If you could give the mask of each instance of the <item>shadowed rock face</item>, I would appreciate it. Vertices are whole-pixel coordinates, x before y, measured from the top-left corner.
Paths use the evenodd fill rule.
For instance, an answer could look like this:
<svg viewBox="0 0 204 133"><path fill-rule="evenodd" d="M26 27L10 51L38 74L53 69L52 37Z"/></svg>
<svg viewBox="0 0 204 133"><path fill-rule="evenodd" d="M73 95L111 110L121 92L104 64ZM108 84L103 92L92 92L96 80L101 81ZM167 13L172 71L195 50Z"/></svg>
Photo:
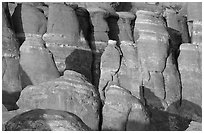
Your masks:
<svg viewBox="0 0 204 133"><path fill-rule="evenodd" d="M18 47L19 49L19 44L14 33L12 29L11 21L7 3L3 3L2 6L2 67L3 65L2 72L2 89L3 99L2 101L5 106L8 110L17 109L16 102L18 99L20 92L22 89L21 84L20 73L19 56L19 52Z"/></svg>
<svg viewBox="0 0 204 133"><path fill-rule="evenodd" d="M26 87L21 93L21 94L20 98L18 102L18 106L23 109L23 108L30 109L40 108L44 109L48 108L51 109L55 109L67 111L71 112L75 114L81 118L90 128L94 130L98 130L99 124L99 116L100 102L99 95L94 86L88 82L86 78L82 75L74 71L68 70L66 70L63 77L57 78L57 79L34 86Z"/></svg>
<svg viewBox="0 0 204 133"><path fill-rule="evenodd" d="M6 123L5 128L6 131L86 131L91 129L85 124L83 122L81 119L72 113L64 111L47 109L43 110L44 109L34 109L23 113L14 117Z"/></svg>

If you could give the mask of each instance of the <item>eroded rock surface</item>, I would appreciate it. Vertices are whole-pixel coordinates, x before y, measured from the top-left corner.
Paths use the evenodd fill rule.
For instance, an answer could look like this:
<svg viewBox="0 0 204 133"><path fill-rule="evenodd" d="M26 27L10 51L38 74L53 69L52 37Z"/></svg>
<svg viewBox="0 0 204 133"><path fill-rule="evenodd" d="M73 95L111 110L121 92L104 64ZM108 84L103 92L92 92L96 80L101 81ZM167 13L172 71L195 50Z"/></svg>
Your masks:
<svg viewBox="0 0 204 133"><path fill-rule="evenodd" d="M25 109L23 108L32 109L38 108L45 109L55 109L67 111L71 112L80 117L90 128L94 130L98 130L99 126L99 122L100 116L99 118L100 101L99 94L94 86L90 83L87 80L84 76L74 71L68 70L66 70L63 76L51 81L45 82L35 86L29 86L24 89L21 93L20 99L19 99L17 103L20 108Z"/></svg>
<svg viewBox="0 0 204 133"><path fill-rule="evenodd" d="M27 112L17 115L8 121L5 125L5 130L8 131L86 131L91 129L86 125L86 123L85 125L81 119L72 113L70 113L65 111L46 109L34 109L36 110L31 110Z"/></svg>

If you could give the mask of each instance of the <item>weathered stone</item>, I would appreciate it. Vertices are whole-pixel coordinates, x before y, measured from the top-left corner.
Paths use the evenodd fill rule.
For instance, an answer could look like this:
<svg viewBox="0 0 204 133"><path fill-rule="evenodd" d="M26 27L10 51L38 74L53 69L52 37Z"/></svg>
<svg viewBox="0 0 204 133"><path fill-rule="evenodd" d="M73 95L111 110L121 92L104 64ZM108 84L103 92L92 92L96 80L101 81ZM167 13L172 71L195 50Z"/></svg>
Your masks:
<svg viewBox="0 0 204 133"><path fill-rule="evenodd" d="M93 83L97 88L99 84L100 70L100 68L101 56L105 48L108 44L109 36L108 38L108 33L109 29L108 25L106 21L106 19L109 15L108 11L105 10L96 6L95 7L89 6L91 7L84 6L86 7L90 15L90 19L92 27L91 38L91 47L93 54L92 72L93 78ZM81 6L80 4L79 6Z"/></svg>
<svg viewBox="0 0 204 133"><path fill-rule="evenodd" d="M113 40L117 40L118 42L121 41L133 41L133 34L131 33L133 33L132 29L133 31L131 24L132 20L135 19L135 15L129 12L116 12L116 15L108 17L107 22L108 20L109 27L110 29L109 34L109 38Z"/></svg>
<svg viewBox="0 0 204 133"><path fill-rule="evenodd" d="M176 61L174 57L173 58L173 53L170 53L170 54L167 59L166 64L166 66L163 72L165 88L165 100L167 103L169 107L172 103L179 102L181 98L181 85L180 76L178 70L176 66Z"/></svg>
<svg viewBox="0 0 204 133"><path fill-rule="evenodd" d="M2 103L2 112L7 112L8 111L4 105Z"/></svg>
<svg viewBox="0 0 204 133"><path fill-rule="evenodd" d="M22 84L23 88L24 88L29 85L36 85L40 83L48 81L59 77L60 76L55 64L54 63L52 58L52 54L44 47L44 41L42 40L42 36L33 34L29 36L26 36L26 40L23 43L20 48L20 55L21 55L20 59L20 63L22 71Z"/></svg>
<svg viewBox="0 0 204 133"><path fill-rule="evenodd" d="M83 74L91 81L92 79L91 71L92 55L89 45L82 35L80 35L81 31L81 27L79 26L79 22L76 14L72 7L66 5L61 3L62 4L51 4L49 7L48 25L48 29L46 34L44 34L43 39L44 39L49 50L53 53L55 62L59 71L63 74L64 70L73 70Z"/></svg>
<svg viewBox="0 0 204 133"><path fill-rule="evenodd" d="M146 100L146 104L149 105L159 108L166 108L167 105L166 104L165 99L164 101L165 95L165 87L163 74L159 72L150 72L149 75L149 80L147 81L143 81L144 87L144 97Z"/></svg>
<svg viewBox="0 0 204 133"><path fill-rule="evenodd" d="M5 124L11 119L17 115L22 113L26 111L24 110L17 109L19 110L7 111L3 111L2 114L2 131L5 131Z"/></svg>
<svg viewBox="0 0 204 133"><path fill-rule="evenodd" d="M202 45L202 21L193 21L193 26L192 30L191 43L197 45Z"/></svg>
<svg viewBox="0 0 204 133"><path fill-rule="evenodd" d="M18 4L12 16L12 20L14 25L14 29L16 33L18 38L19 38L21 45L25 39L27 33L28 34L37 34L42 35L46 32L47 26L47 22L46 18L42 12L40 10L33 6L28 4Z"/></svg>
<svg viewBox="0 0 204 133"><path fill-rule="evenodd" d="M98 91L95 88L92 84L90 84L84 76L74 71L67 70L64 72L64 76L54 80L42 83L36 86L30 86L25 88L21 93L20 99L17 103L21 109L22 108L35 109L35 108L48 109L56 109L61 110L68 111L75 114L81 118L90 128L94 130L98 130L99 126L99 116L100 100Z"/></svg>
<svg viewBox="0 0 204 133"><path fill-rule="evenodd" d="M12 13L13 14L15 9L17 5L17 4L13 2L9 2L8 5L10 14L12 17Z"/></svg>
<svg viewBox="0 0 204 133"><path fill-rule="evenodd" d="M187 5L187 15L188 21L201 20L202 22L202 3L200 2L188 2Z"/></svg>
<svg viewBox="0 0 204 133"><path fill-rule="evenodd" d="M180 29L178 23L178 17L175 10L166 8L165 13L164 11L164 16L166 19L167 23L167 27L168 27L174 30L179 31L180 31Z"/></svg>
<svg viewBox="0 0 204 133"><path fill-rule="evenodd" d="M6 131L87 131L91 129L85 124L83 122L80 118L72 113L64 111L47 109L34 109L36 110L31 110L27 112L25 112L14 117L6 123L5 128Z"/></svg>
<svg viewBox="0 0 204 133"><path fill-rule="evenodd" d="M131 13L127 12L117 12L117 13L119 16L120 17L118 22L118 26L120 31L119 35L120 41L133 41L133 33L132 35L133 31L132 33L131 22L134 18L135 20L135 15Z"/></svg>
<svg viewBox="0 0 204 133"><path fill-rule="evenodd" d="M141 98L140 93L140 87L138 87L142 84L140 80L139 62L137 48L133 42L129 41L122 41L120 45L120 46L122 53L122 58L120 66L120 70L118 72L118 78L120 86L130 91L132 95L136 97L137 98Z"/></svg>
<svg viewBox="0 0 204 133"><path fill-rule="evenodd" d="M200 122L201 124L202 120L202 107L199 105L187 100L183 99L181 102L181 106L178 108L177 108L178 110L178 114L182 117L193 121Z"/></svg>
<svg viewBox="0 0 204 133"><path fill-rule="evenodd" d="M88 12L89 11L91 19L92 24L94 27L94 32L105 32L109 31L109 29L106 21L105 20L109 15L109 13L107 11L100 8L95 8L91 7L93 8L87 8Z"/></svg>
<svg viewBox="0 0 204 133"><path fill-rule="evenodd" d="M144 69L144 67L149 71L157 71L161 72L164 70L166 58L167 58L168 42L168 33L163 22L156 13L148 11L139 11L136 13L137 17L137 18L135 22L134 37L135 41L137 42L138 48L138 55L141 61L142 66Z"/></svg>
<svg viewBox="0 0 204 133"><path fill-rule="evenodd" d="M185 131L202 131L202 123L200 123L192 121L189 126Z"/></svg>
<svg viewBox="0 0 204 133"><path fill-rule="evenodd" d="M118 70L119 70L120 64L120 54L118 50L116 45L116 41L110 40L108 41L108 45L105 49L105 50L102 55L101 58L100 68L101 72L99 84L99 89L100 97L103 101L105 98L105 91L107 84L111 81L113 81L113 77L116 75Z"/></svg>
<svg viewBox="0 0 204 133"><path fill-rule="evenodd" d="M184 16L180 16L178 19L180 30L181 35L182 39L182 42L185 43L189 43L190 41L190 36L188 30L187 19L188 18Z"/></svg>
<svg viewBox="0 0 204 133"><path fill-rule="evenodd" d="M18 47L19 49L19 44L13 31L12 28L10 16L8 8L8 3L3 2L2 5L2 102L7 109L9 110L16 109L16 101L17 101L20 94L21 89L22 91L21 82L19 64L19 52Z"/></svg>
<svg viewBox="0 0 204 133"><path fill-rule="evenodd" d="M192 44L186 43L185 43L180 46L180 54L178 58L178 63L179 71L181 76L182 88L182 98L200 106L201 108L202 104L202 84L201 63L201 58L200 54L201 54L199 51L198 46Z"/></svg>
<svg viewBox="0 0 204 133"><path fill-rule="evenodd" d="M106 92L106 96L105 103L103 109L103 119L102 130L114 130L126 131L124 130L131 131L135 131L148 130L149 119L144 107L140 101L136 98L132 96L130 92L116 85L110 83L107 88Z"/></svg>

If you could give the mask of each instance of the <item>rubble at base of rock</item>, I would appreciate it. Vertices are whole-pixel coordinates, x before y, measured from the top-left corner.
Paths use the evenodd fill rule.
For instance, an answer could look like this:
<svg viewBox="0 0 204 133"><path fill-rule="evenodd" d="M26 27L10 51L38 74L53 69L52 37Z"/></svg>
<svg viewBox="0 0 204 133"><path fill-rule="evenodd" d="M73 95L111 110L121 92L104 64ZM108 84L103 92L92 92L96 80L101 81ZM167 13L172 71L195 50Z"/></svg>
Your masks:
<svg viewBox="0 0 204 133"><path fill-rule="evenodd" d="M202 2L2 2L2 130L11 131L90 131L183 131L202 131Z"/></svg>

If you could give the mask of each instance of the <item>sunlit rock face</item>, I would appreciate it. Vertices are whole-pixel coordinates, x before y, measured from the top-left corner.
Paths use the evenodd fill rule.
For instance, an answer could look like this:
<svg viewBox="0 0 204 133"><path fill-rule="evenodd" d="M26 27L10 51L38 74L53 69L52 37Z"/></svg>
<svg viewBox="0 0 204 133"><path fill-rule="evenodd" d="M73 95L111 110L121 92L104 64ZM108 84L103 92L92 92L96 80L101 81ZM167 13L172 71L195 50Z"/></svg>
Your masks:
<svg viewBox="0 0 204 133"><path fill-rule="evenodd" d="M15 24L14 23L14 28L19 40L21 41L20 52L20 63L22 71L21 78L22 76L22 87L24 88L29 85L35 85L49 80L54 79L59 77L59 73L54 62L53 61L52 53L45 47L45 43L42 38L42 35L46 32L47 28L47 21L45 15L39 10L34 6L31 4L25 3L21 3L23 4L18 4L13 14L12 19ZM29 17L32 16L34 17Z"/></svg>
<svg viewBox="0 0 204 133"><path fill-rule="evenodd" d="M88 125L91 129L96 130L98 130L99 126L99 122L100 116L99 117L100 101L99 94L95 87L90 83L87 80L84 76L79 73L70 70L66 70L63 76L51 81L41 83L41 84L34 86L29 86L24 89L21 93L20 99L19 99L17 103L20 109L33 109L37 108L46 109L54 109L72 112L73 113L81 118L84 123Z"/></svg>
<svg viewBox="0 0 204 133"><path fill-rule="evenodd" d="M124 131L137 131L148 130L149 128L149 117L143 105L136 97L132 96L130 92L125 89L118 86L113 83L109 83L109 84L106 91L106 98L104 103L103 112L103 119L102 130L109 131L117 131L115 130Z"/></svg>
<svg viewBox="0 0 204 133"><path fill-rule="evenodd" d="M142 77L142 83L144 87L144 97L147 99L147 103L157 106L165 106L163 105L157 105L164 102L165 94L165 87L163 73L168 55L169 42L168 41L169 36L167 30L166 30L164 22L161 17L157 13L149 11L147 11L141 10L136 12L137 18L135 22L134 37L137 45L138 53L138 57L140 61ZM153 93L153 95L150 94ZM156 97L153 96L155 95Z"/></svg>

